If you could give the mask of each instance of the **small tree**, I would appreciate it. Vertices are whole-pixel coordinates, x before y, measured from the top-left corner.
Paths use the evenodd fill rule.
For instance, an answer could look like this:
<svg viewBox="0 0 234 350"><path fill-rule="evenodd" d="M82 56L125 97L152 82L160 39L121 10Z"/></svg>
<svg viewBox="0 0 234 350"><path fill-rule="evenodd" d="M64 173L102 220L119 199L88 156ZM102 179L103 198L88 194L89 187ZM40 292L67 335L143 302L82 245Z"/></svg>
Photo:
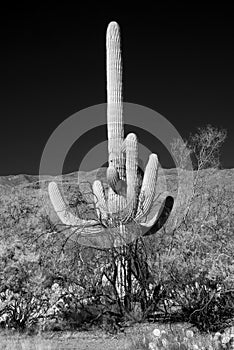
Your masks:
<svg viewBox="0 0 234 350"><path fill-rule="evenodd" d="M194 135L190 135L188 142L188 145L191 151L192 158L195 171L196 170L200 170L209 168L213 168L220 169L221 165L220 156L220 151L223 144L225 140L228 132L224 129L219 129L208 124L207 126L202 128L200 127Z"/></svg>

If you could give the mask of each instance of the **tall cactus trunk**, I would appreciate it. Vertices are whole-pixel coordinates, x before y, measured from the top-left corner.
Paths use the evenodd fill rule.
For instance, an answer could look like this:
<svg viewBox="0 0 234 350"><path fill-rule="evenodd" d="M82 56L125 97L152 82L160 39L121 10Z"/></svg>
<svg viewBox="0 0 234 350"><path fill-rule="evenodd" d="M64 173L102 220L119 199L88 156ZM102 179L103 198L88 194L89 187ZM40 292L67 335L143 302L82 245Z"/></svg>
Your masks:
<svg viewBox="0 0 234 350"><path fill-rule="evenodd" d="M122 149L124 138L123 104L122 87L122 60L121 53L120 30L118 24L115 22L111 22L107 29L106 42L107 84L107 127L108 139L109 169L113 169L117 170L119 180L126 181L125 155ZM121 300L124 298L126 285L128 279L126 275L127 272L126 267L127 263L125 260L127 246L124 245L119 248L120 252L117 264L118 274L117 272L116 289ZM123 211L125 209L126 201L125 197L114 192L114 190L110 187L108 191L108 209L110 213L116 214ZM119 234L124 236L125 225L119 225Z"/></svg>
<svg viewBox="0 0 234 350"><path fill-rule="evenodd" d="M119 175L119 178L124 181L126 180L125 161L124 153L121 150L124 138L123 113L122 88L122 65L120 41L120 32L118 24L115 22L111 22L107 29L106 41L107 63L107 122L108 144L109 164L117 170ZM115 213L124 206L124 198L117 195L110 187L108 194L109 211Z"/></svg>

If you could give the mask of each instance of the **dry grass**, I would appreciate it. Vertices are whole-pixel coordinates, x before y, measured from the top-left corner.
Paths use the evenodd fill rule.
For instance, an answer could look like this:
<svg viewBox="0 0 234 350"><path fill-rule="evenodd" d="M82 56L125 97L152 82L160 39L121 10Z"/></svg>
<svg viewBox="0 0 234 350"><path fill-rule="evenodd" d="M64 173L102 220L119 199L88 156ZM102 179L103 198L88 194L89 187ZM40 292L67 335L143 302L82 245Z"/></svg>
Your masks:
<svg viewBox="0 0 234 350"><path fill-rule="evenodd" d="M0 332L0 350L70 350L110 350L108 349L122 350L127 349L130 345L130 340L127 340L126 335L122 334L115 336L108 335L99 330L93 330L88 332L52 332L29 336L29 335L8 331L4 332Z"/></svg>
<svg viewBox="0 0 234 350"><path fill-rule="evenodd" d="M21 334L10 331L4 331L0 332L0 350L77 350L138 350L147 350L153 348L153 344L156 349L169 349L170 347L159 346L160 340L164 339L164 341L171 345L175 343L187 344L187 349L194 349L198 350L207 349L231 349L231 347L225 347L225 343L234 333L234 326L230 331L226 331L222 336L223 343L221 342L217 343L217 335L215 339L214 334L202 334L188 324L176 324L172 325L166 324L152 324L147 323L143 324L139 324L126 328L125 332L114 336L108 335L102 331L95 329L89 331L73 332L53 332L30 336L25 334ZM149 339L148 343L142 340ZM156 333L161 333L160 338Z"/></svg>

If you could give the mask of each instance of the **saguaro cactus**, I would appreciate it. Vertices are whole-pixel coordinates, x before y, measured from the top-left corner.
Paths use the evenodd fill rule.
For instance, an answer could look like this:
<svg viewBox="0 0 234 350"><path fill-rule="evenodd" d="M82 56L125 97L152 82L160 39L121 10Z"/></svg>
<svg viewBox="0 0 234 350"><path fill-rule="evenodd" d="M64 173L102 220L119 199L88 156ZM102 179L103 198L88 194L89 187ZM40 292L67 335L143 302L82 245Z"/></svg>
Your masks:
<svg viewBox="0 0 234 350"><path fill-rule="evenodd" d="M142 235L146 234L154 224L159 229L160 216L163 212L167 198L167 193L163 193L157 198L160 204L158 209L150 219L148 219L149 215L153 209L153 203L155 195L158 172L158 158L156 154L151 154L148 161L143 178L139 177L138 158L138 147L137 136L133 133L128 134L124 140L123 113L122 86L122 69L120 39L120 31L117 22L111 22L107 28L106 45L107 55L106 59L107 63L107 121L108 143L109 165L107 171L107 180L109 185L107 199L101 181L95 180L92 186L97 216L97 220L84 220L74 215L68 210L64 199L60 192L56 183L51 181L48 188L51 201L56 212L61 221L72 229L82 228L82 234L93 234L100 235L105 232L108 232L113 240L113 246L118 245L127 241L132 229L132 222L139 228L140 227Z"/></svg>

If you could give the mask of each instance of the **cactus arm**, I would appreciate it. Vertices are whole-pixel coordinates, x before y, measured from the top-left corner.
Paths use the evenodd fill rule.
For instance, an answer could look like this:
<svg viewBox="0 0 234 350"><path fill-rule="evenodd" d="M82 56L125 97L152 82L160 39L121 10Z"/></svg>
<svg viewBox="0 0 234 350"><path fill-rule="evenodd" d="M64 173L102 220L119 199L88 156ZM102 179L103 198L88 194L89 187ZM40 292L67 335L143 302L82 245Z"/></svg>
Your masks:
<svg viewBox="0 0 234 350"><path fill-rule="evenodd" d="M143 217L147 215L152 207L153 201L155 194L156 186L158 171L158 158L156 154L150 154L148 162L145 171L142 184L141 191L139 197L139 199L137 211L135 219L138 221Z"/></svg>
<svg viewBox="0 0 234 350"><path fill-rule="evenodd" d="M168 196L168 192L166 191L158 195L155 201L156 201L156 207L154 207L155 214L154 215L151 219L147 219L147 216L141 217L140 220L138 218L138 223L139 221L141 226L149 228L154 225L156 221L160 216L162 212L165 205L166 200Z"/></svg>
<svg viewBox="0 0 234 350"><path fill-rule="evenodd" d="M98 225L96 226L92 226L88 227L84 226L81 228L79 229L75 229L75 228L72 230L78 234L80 233L80 237L81 236L85 235L83 236L87 237L87 235L96 235L103 234L105 229L104 229L102 225Z"/></svg>
<svg viewBox="0 0 234 350"><path fill-rule="evenodd" d="M174 200L172 196L167 196L164 192L161 197L161 199L165 198L164 199L161 203L156 215L145 223L139 223L142 228L142 232L143 236L147 236L155 233L159 230L160 230L167 220L172 210L174 202Z"/></svg>
<svg viewBox="0 0 234 350"><path fill-rule="evenodd" d="M140 168L139 163L139 159L138 161L137 171L138 181L138 188L141 187L142 184L142 180L144 175L144 171ZM121 152L126 153L126 149L127 137L126 138L123 142L121 148Z"/></svg>
<svg viewBox="0 0 234 350"><path fill-rule="evenodd" d="M120 180L118 172L114 166L110 165L109 166L107 169L107 180L108 184L116 194L119 194L119 188L118 184Z"/></svg>
<svg viewBox="0 0 234 350"><path fill-rule="evenodd" d="M94 201L96 208L97 215L100 220L106 220L108 216L107 213L107 208L104 190L102 183L98 180L95 180L92 187L93 189Z"/></svg>
<svg viewBox="0 0 234 350"><path fill-rule="evenodd" d="M62 222L64 224L70 226L87 226L97 225L97 221L93 220L84 220L74 215L69 211L62 195L59 190L58 185L54 182L50 182L48 188L50 199L55 211Z"/></svg>
<svg viewBox="0 0 234 350"><path fill-rule="evenodd" d="M127 135L126 140L126 170L127 192L127 200L128 214L125 219L125 221L131 220L134 218L137 206L138 192L137 193L138 181L137 171L138 169L138 143L136 135L133 133L131 133Z"/></svg>

